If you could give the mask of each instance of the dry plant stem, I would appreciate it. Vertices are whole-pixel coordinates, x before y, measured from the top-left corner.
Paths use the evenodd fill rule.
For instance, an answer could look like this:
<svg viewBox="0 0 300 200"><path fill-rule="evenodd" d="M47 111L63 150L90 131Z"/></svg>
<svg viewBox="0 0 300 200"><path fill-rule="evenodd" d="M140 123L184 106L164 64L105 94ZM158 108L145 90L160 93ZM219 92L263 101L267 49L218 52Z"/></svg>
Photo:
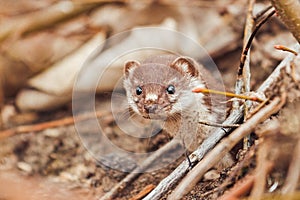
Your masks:
<svg viewBox="0 0 300 200"><path fill-rule="evenodd" d="M269 6L260 12L256 14L253 18L256 22L257 19L258 21L259 19L260 18L273 7L271 5Z"/></svg>
<svg viewBox="0 0 300 200"><path fill-rule="evenodd" d="M217 127L228 128L236 128L240 126L240 124L222 124L210 122L202 120L197 121L201 124L203 124L209 126Z"/></svg>
<svg viewBox="0 0 300 200"><path fill-rule="evenodd" d="M156 187L152 184L148 185L139 192L138 194L128 200L137 200L141 199L148 194L151 190L155 188Z"/></svg>
<svg viewBox="0 0 300 200"><path fill-rule="evenodd" d="M242 179L244 180L239 181L232 189L219 198L219 200L239 200L241 196L242 196L249 192L251 189L254 182L254 176L252 175L247 175L247 176Z"/></svg>
<svg viewBox="0 0 300 200"><path fill-rule="evenodd" d="M257 155L257 166L255 169L255 175L254 185L250 195L250 198L256 199L260 199L262 196L265 190L266 186L266 180L268 173L268 166L272 164L269 160L268 162L268 155L272 147L270 147L270 144L266 143L262 143L259 148Z"/></svg>
<svg viewBox="0 0 300 200"><path fill-rule="evenodd" d="M272 5L275 7L277 13L288 28L292 33L299 43L300 43L300 11L299 13L300 7L300 1L298 0L271 0Z"/></svg>
<svg viewBox="0 0 300 200"><path fill-rule="evenodd" d="M298 141L294 150L293 156L289 168L286 180L285 179L285 183L281 191L282 194L289 194L293 193L296 189L297 185L300 175L300 139L298 139Z"/></svg>
<svg viewBox="0 0 300 200"><path fill-rule="evenodd" d="M50 128L52 128L74 124L74 122L84 121L95 117L101 117L107 114L108 113L101 112L97 111L99 112L81 114L73 117L73 116L60 119L52 121L40 123L39 124L27 125L19 126L14 128L1 131L0 132L0 140L18 134L41 131Z"/></svg>
<svg viewBox="0 0 300 200"><path fill-rule="evenodd" d="M248 0L248 8L245 26L244 33L243 48L245 49L249 40L251 36L254 25L253 13L253 9L255 2L255 0ZM243 93L250 92L250 80L251 76L250 67L250 46L246 53L249 55L245 57L242 75L242 77L238 76L238 80L242 78L242 91L238 91ZM249 107L251 106L251 102L246 101L245 103L244 118L244 122L246 119L246 115L247 117ZM250 140L249 136L245 136L244 138L243 145L243 149L248 149L249 147L249 140Z"/></svg>
<svg viewBox="0 0 300 200"><path fill-rule="evenodd" d="M247 14L245 27L244 34L243 47L246 48L248 40L250 39L252 31L254 26L253 13L253 9L255 2L255 0L249 0L249 4ZM250 92L250 79L251 75L250 70L250 48L249 46L248 52L248 56L245 58L243 70L243 74L244 90L243 92Z"/></svg>
<svg viewBox="0 0 300 200"><path fill-rule="evenodd" d="M156 160L162 155L170 151L180 145L180 141L174 139L172 140L161 148L156 151L149 157L138 167L136 168L121 181L117 184L107 193L102 197L98 199L100 200L109 200L114 198L118 193L124 189L133 181L143 172Z"/></svg>
<svg viewBox="0 0 300 200"><path fill-rule="evenodd" d="M274 48L278 50L285 51L292 53L296 56L298 55L298 53L291 49L282 45L274 45Z"/></svg>
<svg viewBox="0 0 300 200"><path fill-rule="evenodd" d="M242 196L244 196L249 193L254 183L257 176L252 174L250 175L248 175L241 180L236 184L234 186L230 191L226 192L224 195L219 198L219 200L228 200L241 199ZM269 162L266 166L266 172L268 173L273 169L274 165L274 163Z"/></svg>
<svg viewBox="0 0 300 200"><path fill-rule="evenodd" d="M75 4L70 1L66 1L62 2L55 4L48 8L17 17L13 19L9 20L2 24L0 32L0 42L6 39L7 37L12 36L16 37L46 28L54 25L58 23L71 18L95 7L100 5L98 4L87 4L83 5L79 4Z"/></svg>
<svg viewBox="0 0 300 200"><path fill-rule="evenodd" d="M192 90L192 92L199 93L207 93L221 95L228 97L232 97L242 99L254 101L261 102L265 101L264 100L254 96L249 96L238 94L227 92L226 92L215 90L203 88L196 88Z"/></svg>
<svg viewBox="0 0 300 200"><path fill-rule="evenodd" d="M207 156L202 159L187 175L176 188L173 192L167 199L173 200L177 200L182 199L184 195L191 191L194 187L207 171L219 162L221 158L225 156L228 151L234 147L242 138L251 133L256 127L260 123L267 119L273 114L279 111L285 103L285 96L281 98L276 97L270 104L263 108L255 115L242 125L234 131L226 138L208 153Z"/></svg>
<svg viewBox="0 0 300 200"><path fill-rule="evenodd" d="M288 68L291 67L291 63L292 63L295 57L295 55L293 54L289 54L276 68L272 73L264 82L257 90L258 93L263 93L273 84L274 84L280 75L280 72L283 68L288 67ZM297 43L294 47L296 53L297 51L298 55L300 51L300 45L298 44Z"/></svg>
<svg viewBox="0 0 300 200"><path fill-rule="evenodd" d="M148 195L143 199L148 200L152 200L159 199L174 185L185 175L188 170L188 164L186 160L185 160L168 176L160 182L158 186ZM201 160L206 153L226 134L222 129L217 129L211 136L204 141L201 145L190 157L191 161ZM257 92L264 93L271 85L275 83L280 75L280 70L285 67L290 65L295 57L293 54L290 54L279 64L269 77L259 88ZM241 106L237 109L233 109L228 118L224 122L224 124L234 124L238 122L242 118L243 112L243 106ZM295 49L296 53L300 51L300 45L296 44Z"/></svg>
<svg viewBox="0 0 300 200"><path fill-rule="evenodd" d="M243 52L240 59L240 65L238 69L237 76L237 80L235 86L235 92L236 94L240 94L242 93L245 86L243 85L245 85L243 77L244 72L244 68L247 57L248 52L250 48L255 35L261 26L276 12L273 10L263 19L256 25L253 31L249 37L246 44L244 45ZM233 103L233 109L237 109L238 107L238 102L236 101L234 102Z"/></svg>
<svg viewBox="0 0 300 200"><path fill-rule="evenodd" d="M246 117L246 120L250 118L260 110L269 100L270 99L266 99L266 100L262 102L249 113L248 114Z"/></svg>
<svg viewBox="0 0 300 200"><path fill-rule="evenodd" d="M248 50L250 49L252 42L256 34L262 25L273 15L274 15L275 11L276 10L272 10L267 16L258 23L257 24L254 29L247 42L243 50L242 57L241 55L240 65L238 71L238 76L242 76L244 68L244 64L247 57Z"/></svg>

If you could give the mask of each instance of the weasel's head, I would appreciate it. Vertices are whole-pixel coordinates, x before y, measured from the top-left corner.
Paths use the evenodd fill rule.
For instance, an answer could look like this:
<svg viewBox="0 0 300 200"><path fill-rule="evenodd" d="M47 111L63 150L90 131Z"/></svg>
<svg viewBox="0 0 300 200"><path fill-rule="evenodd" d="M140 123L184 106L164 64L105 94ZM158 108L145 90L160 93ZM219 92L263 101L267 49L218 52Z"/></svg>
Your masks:
<svg viewBox="0 0 300 200"><path fill-rule="evenodd" d="M174 116L174 115L185 111L194 104L197 103L194 97L196 95L200 96L203 94L196 94L192 93L192 89L196 87L204 87L204 83L201 82L198 77L198 70L196 66L196 62L190 58L184 57L168 56L170 57L159 56L161 57L154 57L141 63L137 61L129 61L125 63L124 70L124 88L125 88L129 105L132 110L145 118L158 119L163 119Z"/></svg>

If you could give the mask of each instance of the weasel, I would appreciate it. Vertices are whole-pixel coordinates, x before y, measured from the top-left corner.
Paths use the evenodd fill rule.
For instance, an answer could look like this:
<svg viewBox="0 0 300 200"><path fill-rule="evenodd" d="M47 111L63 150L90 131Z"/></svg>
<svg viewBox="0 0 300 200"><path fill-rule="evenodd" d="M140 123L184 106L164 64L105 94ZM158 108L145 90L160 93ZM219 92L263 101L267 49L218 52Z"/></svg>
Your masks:
<svg viewBox="0 0 300 200"><path fill-rule="evenodd" d="M224 117L226 112L225 97L220 100L220 96L198 93L193 93L192 90L197 87L213 89L219 89L220 84L213 77L204 67L191 58L187 57L172 55L161 55L151 57L141 62L134 60L126 62L124 68L124 80L123 84L126 91L127 98L130 108L136 113L147 119L160 120L164 122L163 129L167 131L172 137L178 137L182 140L185 147L190 150L195 150L209 134L213 131L214 127L200 124L199 120L218 122Z"/></svg>

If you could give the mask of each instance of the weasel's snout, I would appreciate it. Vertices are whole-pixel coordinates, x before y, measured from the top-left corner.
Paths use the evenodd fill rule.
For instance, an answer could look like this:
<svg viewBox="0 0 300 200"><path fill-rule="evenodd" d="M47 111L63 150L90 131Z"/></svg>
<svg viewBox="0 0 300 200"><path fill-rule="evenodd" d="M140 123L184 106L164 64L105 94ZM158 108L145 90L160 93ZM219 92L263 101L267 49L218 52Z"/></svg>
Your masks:
<svg viewBox="0 0 300 200"><path fill-rule="evenodd" d="M149 105L144 105L144 108L147 114L148 112L148 114L153 113L151 114L155 113L156 109L157 111L158 105L156 104L151 104Z"/></svg>

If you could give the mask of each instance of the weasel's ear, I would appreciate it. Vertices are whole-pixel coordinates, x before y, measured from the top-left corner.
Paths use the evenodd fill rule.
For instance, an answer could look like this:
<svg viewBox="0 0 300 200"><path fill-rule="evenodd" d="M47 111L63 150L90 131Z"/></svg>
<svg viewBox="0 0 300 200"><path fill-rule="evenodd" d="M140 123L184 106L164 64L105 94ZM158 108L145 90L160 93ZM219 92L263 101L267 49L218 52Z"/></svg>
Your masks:
<svg viewBox="0 0 300 200"><path fill-rule="evenodd" d="M184 75L188 73L189 75L197 77L198 75L198 69L196 67L197 64L196 63L192 58L186 57L178 57L172 62L171 67L175 69Z"/></svg>
<svg viewBox="0 0 300 200"><path fill-rule="evenodd" d="M124 66L124 73L127 78L129 74L130 69L131 70L132 69L140 66L140 63L137 61L127 61Z"/></svg>

